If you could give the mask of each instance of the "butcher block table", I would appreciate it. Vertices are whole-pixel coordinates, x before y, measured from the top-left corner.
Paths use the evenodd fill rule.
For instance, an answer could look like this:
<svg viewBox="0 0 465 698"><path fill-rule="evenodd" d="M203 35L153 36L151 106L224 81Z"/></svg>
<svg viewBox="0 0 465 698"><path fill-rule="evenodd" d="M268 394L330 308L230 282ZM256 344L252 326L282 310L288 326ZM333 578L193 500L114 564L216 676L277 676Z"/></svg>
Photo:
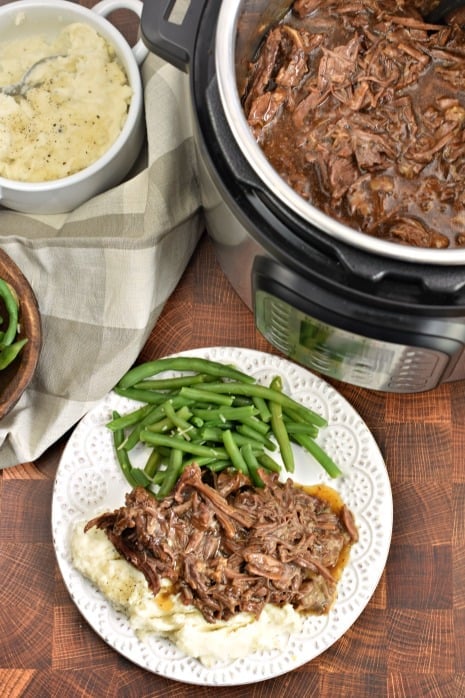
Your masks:
<svg viewBox="0 0 465 698"><path fill-rule="evenodd" d="M140 669L108 646L89 626L69 597L56 563L51 533L51 509L53 481L68 434L37 460L0 472L0 698L35 697L143 698L147 696L228 698L269 696L331 698L459 698L465 695L465 383L447 384L425 394L410 395L382 394L330 381L367 422L383 454L391 481L394 506L393 538L386 567L372 600L346 634L316 659L289 673L267 681L232 687L206 687L179 683ZM218 265L209 239L205 235L138 359L142 361L193 348L211 346L239 346L276 353L255 329L252 314L237 296ZM120 12L120 26L130 39L134 37L133 18Z"/></svg>
<svg viewBox="0 0 465 698"><path fill-rule="evenodd" d="M345 635L320 656L295 671L265 682L233 687L204 687L174 682L137 667L115 652L89 627L69 597L55 561L50 518L53 482L66 437L36 461L2 471L0 482L0 694L1 698L64 696L97 698L161 696L175 698L204 696L209 698L266 697L365 698L462 698L465 694L465 387L464 383L447 384L425 394L409 395L383 394L333 382L335 386L368 424L384 456L392 486L394 506L393 538L387 565L377 589L365 610ZM216 262L211 242L204 236L139 358L144 361L184 350L207 346L238 346L273 352L272 347L256 332L251 312L239 299Z"/></svg>

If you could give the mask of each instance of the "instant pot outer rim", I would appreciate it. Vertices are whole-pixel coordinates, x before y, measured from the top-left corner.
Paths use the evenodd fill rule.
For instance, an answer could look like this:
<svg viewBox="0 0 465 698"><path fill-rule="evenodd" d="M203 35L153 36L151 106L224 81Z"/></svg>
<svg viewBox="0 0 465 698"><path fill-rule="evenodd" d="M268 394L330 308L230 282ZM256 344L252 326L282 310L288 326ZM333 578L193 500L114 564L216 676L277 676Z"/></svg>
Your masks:
<svg viewBox="0 0 465 698"><path fill-rule="evenodd" d="M286 206L296 213L304 220L336 239L367 252L401 261L436 266L458 266L465 265L465 249L437 249L414 247L391 242L377 238L348 227L320 211L295 192L281 177L269 163L252 135L243 112L237 88L234 56L236 31L242 0L229 0L220 4L215 33L215 68L219 93L225 116L236 143L260 180L278 196Z"/></svg>

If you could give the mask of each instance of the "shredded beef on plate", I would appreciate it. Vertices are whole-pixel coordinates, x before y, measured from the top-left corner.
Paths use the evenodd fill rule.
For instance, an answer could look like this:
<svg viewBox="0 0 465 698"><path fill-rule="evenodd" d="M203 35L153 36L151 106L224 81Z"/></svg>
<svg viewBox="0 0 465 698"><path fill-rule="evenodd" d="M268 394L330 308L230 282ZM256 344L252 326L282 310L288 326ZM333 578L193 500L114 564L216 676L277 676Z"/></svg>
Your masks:
<svg viewBox="0 0 465 698"><path fill-rule="evenodd" d="M404 0L296 0L287 15L267 32L257 59L251 64L242 102L247 120L267 159L293 189L327 214L360 231L398 243L429 248L464 247L465 236L465 32L459 24L426 25L417 7L427 8L427 2Z"/></svg>
<svg viewBox="0 0 465 698"><path fill-rule="evenodd" d="M122 556L143 573L154 595L159 592L162 578L171 580L173 593L179 592L183 602L197 607L208 622L225 620L242 611L259 616L265 604L270 603L280 606L290 602L299 612L326 613L336 596L337 568L341 556L359 536L351 513L344 505L338 514L323 499L310 494L290 481L279 483L276 474L260 473L266 487L260 488L253 487L247 477L237 472L225 471L217 475L203 476L199 466L193 465L185 469L171 495L160 501L140 486L126 496L125 506L94 518L86 524L86 530L94 526L102 529ZM209 484L203 477L212 477Z"/></svg>

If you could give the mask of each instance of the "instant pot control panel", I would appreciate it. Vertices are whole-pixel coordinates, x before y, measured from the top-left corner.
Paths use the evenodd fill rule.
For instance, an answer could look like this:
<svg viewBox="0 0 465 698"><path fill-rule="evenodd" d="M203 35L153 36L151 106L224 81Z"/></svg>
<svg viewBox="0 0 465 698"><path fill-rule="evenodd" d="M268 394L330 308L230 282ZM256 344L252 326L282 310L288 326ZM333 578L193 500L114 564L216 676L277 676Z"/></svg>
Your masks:
<svg viewBox="0 0 465 698"><path fill-rule="evenodd" d="M380 325L380 310L357 307L347 299L332 295L266 257L257 256L254 261L253 274L253 295L256 326L269 342L286 355L317 372L351 384L378 390L411 393L432 389L449 375L449 380L464 378L465 366L461 361L464 351L463 320L458 319L454 328L439 318L422 317L420 321L416 314L383 313L383 321Z"/></svg>

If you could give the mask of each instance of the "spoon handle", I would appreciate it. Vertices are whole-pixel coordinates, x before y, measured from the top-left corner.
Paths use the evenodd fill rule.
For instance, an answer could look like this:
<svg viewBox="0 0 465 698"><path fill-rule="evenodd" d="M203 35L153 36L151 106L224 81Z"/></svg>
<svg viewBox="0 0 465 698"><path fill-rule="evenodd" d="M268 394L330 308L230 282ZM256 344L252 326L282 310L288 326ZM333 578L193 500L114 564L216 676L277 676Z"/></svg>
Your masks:
<svg viewBox="0 0 465 698"><path fill-rule="evenodd" d="M58 58L65 57L66 54L54 54L52 55L43 57L31 65L18 83L4 86L0 86L0 92L9 96L17 96L19 95L24 96L28 89L39 86L43 83L28 83L28 80L32 72L41 64Z"/></svg>

